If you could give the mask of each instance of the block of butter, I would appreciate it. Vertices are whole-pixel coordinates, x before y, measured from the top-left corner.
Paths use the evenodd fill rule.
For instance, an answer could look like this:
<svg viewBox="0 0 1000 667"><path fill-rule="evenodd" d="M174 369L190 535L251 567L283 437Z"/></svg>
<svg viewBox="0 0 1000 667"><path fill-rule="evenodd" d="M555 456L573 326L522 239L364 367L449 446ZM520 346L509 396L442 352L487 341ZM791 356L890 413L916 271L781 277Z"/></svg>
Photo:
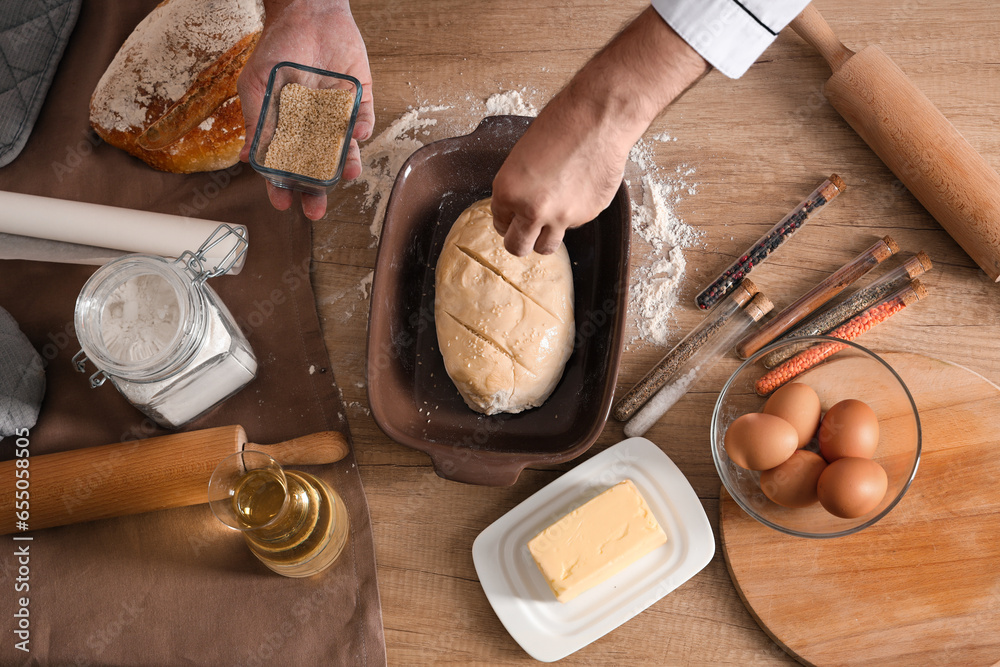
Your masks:
<svg viewBox="0 0 1000 667"><path fill-rule="evenodd" d="M555 522L528 542L528 548L541 572L558 600L564 603L614 575L667 541L667 537L650 510L646 502L631 480L625 480L610 488Z"/></svg>

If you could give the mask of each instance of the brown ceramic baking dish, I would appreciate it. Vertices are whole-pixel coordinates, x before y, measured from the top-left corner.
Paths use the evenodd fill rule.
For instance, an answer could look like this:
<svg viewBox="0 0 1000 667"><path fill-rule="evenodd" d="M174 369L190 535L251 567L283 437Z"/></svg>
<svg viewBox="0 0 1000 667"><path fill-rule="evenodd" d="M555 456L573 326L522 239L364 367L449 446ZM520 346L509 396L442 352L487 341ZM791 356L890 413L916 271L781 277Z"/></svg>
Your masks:
<svg viewBox="0 0 1000 667"><path fill-rule="evenodd" d="M471 204L490 195L492 180L510 150L532 119L523 117L497 116L484 119L472 134L434 142L416 151L401 168L387 204L372 286L367 355L368 394L373 417L381 429L394 441L430 454L437 474L447 479L483 485L512 485L526 466L561 463L583 454L600 435L609 412L615 387L623 341L629 269L630 202L623 184L609 207L594 221L567 233L565 240L573 266L575 295L576 344L557 389L541 407L513 415L484 416L469 409L448 376L438 349L434 319L434 269L444 238L459 214Z"/></svg>

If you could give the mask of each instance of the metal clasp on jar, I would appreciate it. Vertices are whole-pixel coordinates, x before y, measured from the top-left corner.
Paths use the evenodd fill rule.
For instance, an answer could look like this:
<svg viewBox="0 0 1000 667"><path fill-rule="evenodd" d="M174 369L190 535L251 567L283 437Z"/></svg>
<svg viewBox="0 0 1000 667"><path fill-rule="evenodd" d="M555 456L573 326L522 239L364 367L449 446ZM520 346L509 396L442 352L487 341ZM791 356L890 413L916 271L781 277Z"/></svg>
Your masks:
<svg viewBox="0 0 1000 667"><path fill-rule="evenodd" d="M176 259L176 263L182 265L185 271L190 274L193 283L198 286L209 279L224 274L232 268L243 258L247 251L248 245L245 228L236 228L227 224L221 224L195 252L185 251ZM205 266L206 254L231 236L235 237L232 241L233 245L216 267L209 269Z"/></svg>
<svg viewBox="0 0 1000 667"><path fill-rule="evenodd" d="M88 359L83 349L81 349L72 357L72 363L76 371L83 373L87 372L86 367L86 363ZM99 370L89 377L91 388L96 388L104 384L110 378L103 370Z"/></svg>

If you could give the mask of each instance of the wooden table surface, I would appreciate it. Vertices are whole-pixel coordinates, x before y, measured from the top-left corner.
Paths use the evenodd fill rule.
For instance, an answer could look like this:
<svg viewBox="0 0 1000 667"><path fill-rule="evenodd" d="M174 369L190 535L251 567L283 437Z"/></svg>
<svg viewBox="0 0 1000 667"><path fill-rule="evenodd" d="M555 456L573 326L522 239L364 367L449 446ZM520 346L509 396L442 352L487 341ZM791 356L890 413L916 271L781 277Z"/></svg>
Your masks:
<svg viewBox="0 0 1000 667"><path fill-rule="evenodd" d="M697 192L676 204L677 215L703 232L702 244L684 251L687 266L674 323L673 343L703 317L693 304L695 293L832 172L840 173L850 188L752 276L780 309L883 235L890 234L906 252L927 251L936 266L925 278L930 297L860 339L875 351L913 351L957 362L1000 384L1000 289L982 273L833 110L820 93L830 69L800 38L786 30L742 79L733 81L714 71L655 121L649 135L667 131L677 142L654 142L657 163L667 169L686 164ZM482 529L576 463L525 471L513 488L483 488L438 479L425 455L394 443L380 431L368 413L364 362L368 304L364 281L374 265L376 250L369 228L375 211L361 207L361 188L341 188L326 219L315 223L316 295L337 380L342 389L373 520L389 664L472 663L508 664L532 661L500 625L478 582L471 555L472 542ZM443 116L459 127L473 126L489 94L517 89L540 108L619 27L647 4L641 1L438 0L417 3L398 0L354 0L354 12L369 49L376 98L377 134L412 105L450 104ZM1000 140L995 113L1000 101L1000 44L991 0L889 0L877 3L817 0L819 8L848 47L881 46L996 169L1000 167ZM719 550L704 571L630 622L563 661L568 664L776 664L793 662L756 624L737 596ZM646 435L669 455L693 484L717 533L720 484L709 453L708 428L715 395L738 361L731 357L720 362ZM616 390L619 397L668 349L639 341L625 350ZM623 439L622 425L610 420L596 445L580 461ZM633 236L633 273L659 256L637 236ZM636 336L636 317L629 313L627 339ZM447 136L448 122L421 140Z"/></svg>

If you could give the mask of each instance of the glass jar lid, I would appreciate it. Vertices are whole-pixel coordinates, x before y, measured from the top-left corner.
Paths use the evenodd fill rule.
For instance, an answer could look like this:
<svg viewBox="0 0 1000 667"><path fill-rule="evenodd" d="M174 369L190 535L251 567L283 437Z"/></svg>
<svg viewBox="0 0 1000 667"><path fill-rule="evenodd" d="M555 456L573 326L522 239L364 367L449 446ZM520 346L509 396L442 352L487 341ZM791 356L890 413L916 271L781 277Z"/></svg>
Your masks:
<svg viewBox="0 0 1000 667"><path fill-rule="evenodd" d="M121 257L106 264L91 276L82 289L76 303L75 324L78 339L86 355L102 370L110 374L130 379L141 379L146 376L166 372L186 360L195 350L199 332L204 326L204 314L200 302L204 298L181 267L158 256L133 254Z"/></svg>

